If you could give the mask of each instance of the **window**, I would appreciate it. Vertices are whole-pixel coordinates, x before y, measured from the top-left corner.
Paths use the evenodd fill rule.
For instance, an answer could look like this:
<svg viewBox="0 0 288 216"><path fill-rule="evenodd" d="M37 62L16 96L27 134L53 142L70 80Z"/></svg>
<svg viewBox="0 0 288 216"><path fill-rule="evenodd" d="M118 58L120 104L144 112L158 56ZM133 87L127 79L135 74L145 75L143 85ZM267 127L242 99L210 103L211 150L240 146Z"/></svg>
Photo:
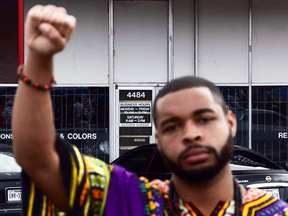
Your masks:
<svg viewBox="0 0 288 216"><path fill-rule="evenodd" d="M252 88L252 149L268 158L273 161L279 166L284 167L288 157L287 134L285 135L288 131L288 120L287 116L288 104L288 86L256 86Z"/></svg>
<svg viewBox="0 0 288 216"><path fill-rule="evenodd" d="M238 126L237 134L235 140L235 144L245 147L248 147L249 143L249 138L248 140L249 132L249 123L248 119L249 113L248 108L249 110L249 105L248 98L249 100L248 91L248 87L239 87L219 86L220 89L226 101L226 108L232 111L233 111L236 116L237 122L237 128Z"/></svg>
<svg viewBox="0 0 288 216"><path fill-rule="evenodd" d="M119 165L124 167L129 171L138 173L142 173L146 172L147 169L151 158L155 150L155 148L145 148L147 149L142 149L132 150L122 157L121 161L115 162Z"/></svg>
<svg viewBox="0 0 288 216"><path fill-rule="evenodd" d="M106 162L109 162L109 92L108 87L56 87L51 93L52 98L56 130L60 136L77 146L81 153L93 156Z"/></svg>
<svg viewBox="0 0 288 216"><path fill-rule="evenodd" d="M262 163L260 163L256 161L255 162L255 158L253 159L246 157L242 155L237 154L233 154L230 161L231 164L242 165L247 166L251 166L258 167L256 166L264 167L268 167Z"/></svg>
<svg viewBox="0 0 288 216"><path fill-rule="evenodd" d="M0 135L0 142L1 144L5 144L12 145L13 136L12 135L11 130L12 110L15 92L16 92L16 87L0 87Z"/></svg>
<svg viewBox="0 0 288 216"><path fill-rule="evenodd" d="M51 99L52 99L56 130L61 137L76 145L82 153L96 157L109 163L109 92L108 87L57 87L51 91ZM11 126L12 112L14 97L16 91L16 87L0 87L0 143L5 144L12 145L13 137L11 131Z"/></svg>
<svg viewBox="0 0 288 216"><path fill-rule="evenodd" d="M171 173L171 172L164 163L159 152L158 150L150 164L148 172L151 173Z"/></svg>

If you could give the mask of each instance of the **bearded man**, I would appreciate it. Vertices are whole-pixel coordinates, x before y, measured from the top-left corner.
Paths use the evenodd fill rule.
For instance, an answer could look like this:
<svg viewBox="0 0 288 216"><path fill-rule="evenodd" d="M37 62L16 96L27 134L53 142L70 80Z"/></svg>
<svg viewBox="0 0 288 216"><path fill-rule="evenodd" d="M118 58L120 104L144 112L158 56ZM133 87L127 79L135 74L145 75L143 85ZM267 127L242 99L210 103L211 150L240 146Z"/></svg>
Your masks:
<svg viewBox="0 0 288 216"><path fill-rule="evenodd" d="M166 164L172 171L172 179L165 181L155 180L151 182L144 178L139 179L135 175L116 165L108 165L98 159L80 154L79 150L75 147L56 136L53 120L53 114L49 90L53 88L52 69L54 54L64 49L76 25L76 19L72 16L68 15L65 9L50 5L44 6L39 5L32 8L27 15L26 26L26 40L28 48L28 55L26 66L18 68L19 84L15 99L12 128L14 136L13 143L16 161L22 166L23 215L28 216L76 215L135 216L145 215L156 216L164 215L168 216L177 215L187 216L206 215L288 215L288 205L283 201L275 198L258 189L246 189L233 179L229 164L229 160L233 151L233 139L236 134L236 120L234 114L225 108L225 102L218 88L210 82L201 78L187 77L176 79L166 85L156 98L153 106L153 113L156 130L157 145Z"/></svg>

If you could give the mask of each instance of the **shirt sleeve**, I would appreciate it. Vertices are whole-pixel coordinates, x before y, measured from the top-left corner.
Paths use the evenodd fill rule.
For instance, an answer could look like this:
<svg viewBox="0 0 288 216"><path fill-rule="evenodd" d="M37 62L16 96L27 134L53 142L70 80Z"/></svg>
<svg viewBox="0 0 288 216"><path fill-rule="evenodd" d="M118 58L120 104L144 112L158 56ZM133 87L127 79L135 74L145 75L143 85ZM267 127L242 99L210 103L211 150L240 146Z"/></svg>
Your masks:
<svg viewBox="0 0 288 216"><path fill-rule="evenodd" d="M110 173L113 168L102 161L91 157L81 155L78 149L74 146L57 136L56 142L56 146L60 159L62 177L70 208L70 211L65 213L58 211L57 207L50 202L44 194L39 191L33 182L23 170L22 173L22 215L29 216L41 216L68 215L66 216L75 215L82 215L84 216L92 214L96 216L103 213L106 201L110 179Z"/></svg>

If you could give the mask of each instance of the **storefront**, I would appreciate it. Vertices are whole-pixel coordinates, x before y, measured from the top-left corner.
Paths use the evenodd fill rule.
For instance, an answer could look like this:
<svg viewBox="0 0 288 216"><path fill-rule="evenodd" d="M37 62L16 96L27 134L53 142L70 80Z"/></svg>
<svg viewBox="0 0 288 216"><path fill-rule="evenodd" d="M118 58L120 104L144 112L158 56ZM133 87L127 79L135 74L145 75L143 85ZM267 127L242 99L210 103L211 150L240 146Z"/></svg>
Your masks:
<svg viewBox="0 0 288 216"><path fill-rule="evenodd" d="M151 107L156 94L166 82L179 76L190 75L208 78L219 86L227 102L227 108L235 112L238 124L238 133L234 143L256 150L283 167L288 159L287 147L288 131L287 105L288 95L288 63L287 59L288 53L288 2L284 0L170 0L146 1L104 0L62 1L17 0L2 0L0 9L7 7L6 14L1 19L10 19L12 24L8 26L3 21L0 28L5 30L1 36L0 63L0 118L1 142L11 144L11 111L13 104L13 98L17 84L15 69L19 63L24 62L23 33L23 17L34 4L54 4L66 7L69 12L77 17L77 29L67 48L55 58L55 75L58 84L52 94L56 129L60 136L76 144L83 153L93 155L107 161L112 161L124 152L136 146L155 142L154 129L151 114Z"/></svg>

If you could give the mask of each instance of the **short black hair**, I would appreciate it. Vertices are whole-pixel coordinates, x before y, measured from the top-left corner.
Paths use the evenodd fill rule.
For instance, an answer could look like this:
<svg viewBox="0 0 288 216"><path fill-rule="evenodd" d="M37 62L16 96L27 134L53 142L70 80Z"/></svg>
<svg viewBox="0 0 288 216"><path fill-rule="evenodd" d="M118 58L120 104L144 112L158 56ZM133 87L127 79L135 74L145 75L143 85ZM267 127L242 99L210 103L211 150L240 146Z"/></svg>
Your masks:
<svg viewBox="0 0 288 216"><path fill-rule="evenodd" d="M156 109L157 101L161 98L170 93L189 88L198 87L207 87L211 92L215 99L220 105L222 108L224 113L227 113L227 109L226 107L225 100L219 88L216 86L211 82L203 78L191 76L183 76L185 77L178 78L173 80L165 85L163 89L160 90L156 97L153 105L153 109L152 111L154 123L156 128L157 128L156 122L157 118L157 111Z"/></svg>

